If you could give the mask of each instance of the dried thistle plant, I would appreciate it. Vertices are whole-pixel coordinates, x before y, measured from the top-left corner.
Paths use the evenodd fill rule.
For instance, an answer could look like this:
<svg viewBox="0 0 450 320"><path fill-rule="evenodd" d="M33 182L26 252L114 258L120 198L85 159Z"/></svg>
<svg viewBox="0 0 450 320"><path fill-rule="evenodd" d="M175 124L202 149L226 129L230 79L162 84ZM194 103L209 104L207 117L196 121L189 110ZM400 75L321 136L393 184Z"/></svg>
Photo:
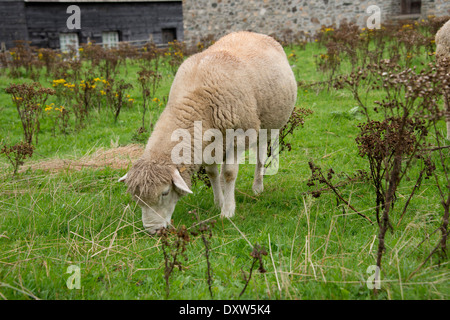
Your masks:
<svg viewBox="0 0 450 320"><path fill-rule="evenodd" d="M152 68L143 65L138 72L138 79L140 86L142 94L143 99L142 128L143 132L147 131L145 123L145 117L147 110L150 106L153 100L156 99L156 92L159 87L162 76L160 72L158 71L159 67L159 59L154 57L155 61ZM150 116L150 121L149 128L150 132L153 128L153 124Z"/></svg>
<svg viewBox="0 0 450 320"><path fill-rule="evenodd" d="M35 137L35 143L38 144L38 139L37 134L40 129L40 124L39 120L49 95L55 95L55 90L42 87L40 84L35 82L31 84L11 84L4 90L12 96L12 101L15 105L21 121L24 135L24 141L31 145L33 141L33 137Z"/></svg>
<svg viewBox="0 0 450 320"><path fill-rule="evenodd" d="M211 298L213 298L212 285L212 272L210 260L210 242L207 240L212 238L212 230L217 220L211 220L201 221L196 209L188 212L191 214L193 214L197 222L192 228L191 235L196 236L200 235L205 248L205 255L207 266L207 279L208 287L210 294Z"/></svg>
<svg viewBox="0 0 450 320"><path fill-rule="evenodd" d="M311 115L315 112L312 110L299 107L295 107L286 125L281 128L279 138L280 148L280 152L286 149L291 152L292 145L286 141L287 136L293 135L294 131L300 127L304 127L305 119Z"/></svg>
<svg viewBox="0 0 450 320"><path fill-rule="evenodd" d="M339 182L336 184L332 182L333 177L335 173L331 167L326 173L326 177L325 175L320 167L316 165L311 161L309 161L309 165L311 172L311 176L309 179L307 184L309 187L316 186L316 184L325 184L328 188L328 189L333 191L339 200L343 202L351 209L356 213L368 221L372 224L373 223L371 219L365 215L361 213L350 204L341 194L338 189ZM365 179L365 172L359 171L354 175L353 180L358 179ZM316 189L311 192L312 196L316 198L320 197L322 191Z"/></svg>
<svg viewBox="0 0 450 320"><path fill-rule="evenodd" d="M133 87L131 83L128 83L121 79L117 81L109 79L110 86L107 87L105 91L106 96L106 100L112 111L114 115L114 121L117 122L118 118L123 107L128 105L132 105L131 101L127 97L127 91Z"/></svg>
<svg viewBox="0 0 450 320"><path fill-rule="evenodd" d="M13 175L17 174L19 168L23 165L26 158L31 158L34 150L34 146L26 142L22 141L16 144L10 145L4 144L0 150L0 154L4 154L13 167Z"/></svg>
<svg viewBox="0 0 450 320"><path fill-rule="evenodd" d="M296 130L300 127L303 127L305 120L309 115L313 114L313 110L299 107L295 107L286 125L281 128L279 134L277 141L271 141L267 148L268 157L267 158L264 165L266 168L271 166L272 162L276 155L278 155L285 150L291 151L292 145L286 141L288 137L293 135L295 130Z"/></svg>
<svg viewBox="0 0 450 320"><path fill-rule="evenodd" d="M243 271L243 273L245 284L239 296L240 297L243 295L251 279L253 271L256 265L256 263L259 263L258 271L261 273L265 273L268 271L264 268L263 257L264 256L268 254L264 247L261 247L257 242L253 247L253 249L250 255L252 258L252 264L250 268L249 274L247 277Z"/></svg>
<svg viewBox="0 0 450 320"><path fill-rule="evenodd" d="M36 54L37 48L29 45L32 43L29 41L18 40L14 41L15 47L9 50L11 56L11 60L9 64L10 70L10 76L17 78L23 76L22 72L22 68L26 69L25 70L25 75L31 78L36 80L39 76L39 70L44 64L38 59L38 55Z"/></svg>
<svg viewBox="0 0 450 320"><path fill-rule="evenodd" d="M178 69L178 68L182 63L183 62L187 52L186 46L184 42L180 42L180 41L175 40L173 41L168 43L168 47L164 55L168 60L169 67L174 75Z"/></svg>
<svg viewBox="0 0 450 320"><path fill-rule="evenodd" d="M356 140L360 156L368 159L372 181L376 196L376 205L375 209L379 227L377 261L377 266L381 268L382 257L386 249L385 242L385 236L387 231L392 228L390 218L396 199L397 190L402 180L410 171L413 161L420 160L428 177L433 173L433 164L426 155L426 150L430 148L428 140L430 128L443 118L444 114L438 102L443 92L449 92L448 71L446 66L431 63L423 65L420 70L416 68L406 68L394 60L382 60L379 65L368 65L366 72L354 71L351 75L343 77L336 83L336 88L349 88L360 105L366 117L366 122L358 125L360 131ZM365 82L370 87L384 92L385 96L381 101L374 101L375 106L372 111L359 96L359 87Z"/></svg>
<svg viewBox="0 0 450 320"><path fill-rule="evenodd" d="M161 238L162 248L164 259L165 268L164 269L164 276L166 287L166 297L168 297L170 293L170 277L176 267L181 271L182 267L182 263L180 260L182 257L186 262L187 258L185 254L186 246L191 240L187 229L184 225L176 229L174 228L163 228L158 231L158 234Z"/></svg>

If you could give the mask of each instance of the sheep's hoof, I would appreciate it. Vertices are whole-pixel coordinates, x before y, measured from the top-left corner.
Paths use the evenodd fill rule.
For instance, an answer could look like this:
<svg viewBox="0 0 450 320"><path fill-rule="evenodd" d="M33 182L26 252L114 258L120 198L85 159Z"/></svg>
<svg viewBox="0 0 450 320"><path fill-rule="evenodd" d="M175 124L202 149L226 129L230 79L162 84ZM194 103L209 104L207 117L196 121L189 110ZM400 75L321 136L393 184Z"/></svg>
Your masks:
<svg viewBox="0 0 450 320"><path fill-rule="evenodd" d="M235 212L235 206L226 206L224 205L221 210L221 217L224 218L230 218L234 216Z"/></svg>
<svg viewBox="0 0 450 320"><path fill-rule="evenodd" d="M258 195L262 193L264 189L263 183L259 183L257 184L253 184L253 185L252 189L255 195Z"/></svg>

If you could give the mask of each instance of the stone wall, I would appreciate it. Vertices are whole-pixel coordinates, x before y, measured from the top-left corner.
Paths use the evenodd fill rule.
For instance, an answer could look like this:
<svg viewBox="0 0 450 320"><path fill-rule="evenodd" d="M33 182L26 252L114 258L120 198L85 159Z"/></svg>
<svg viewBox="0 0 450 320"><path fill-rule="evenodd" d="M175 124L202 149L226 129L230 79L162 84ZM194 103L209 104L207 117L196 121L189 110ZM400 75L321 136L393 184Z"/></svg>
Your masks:
<svg viewBox="0 0 450 320"><path fill-rule="evenodd" d="M193 45L203 37L211 35L218 38L232 31L245 30L269 34L277 34L289 28L295 32L302 30L314 35L323 25L338 24L342 20L353 21L364 27L370 14L366 13L368 6L375 5L381 8L382 22L401 14L401 0L385 0L381 1L365 0L354 1L350 0L225 0L183 0L184 39L188 45ZM422 0L422 15L450 15L450 0Z"/></svg>
<svg viewBox="0 0 450 320"><path fill-rule="evenodd" d="M422 12L424 16L430 15L441 16L445 16L450 15L450 1L448 0L429 0L425 1L422 1Z"/></svg>

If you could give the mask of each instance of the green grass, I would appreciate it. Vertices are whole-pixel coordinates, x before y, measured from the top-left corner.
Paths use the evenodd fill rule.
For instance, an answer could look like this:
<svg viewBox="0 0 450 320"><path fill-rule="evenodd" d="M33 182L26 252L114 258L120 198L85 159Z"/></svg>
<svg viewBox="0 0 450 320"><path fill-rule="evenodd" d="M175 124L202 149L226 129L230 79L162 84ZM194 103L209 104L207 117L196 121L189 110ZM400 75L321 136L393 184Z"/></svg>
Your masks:
<svg viewBox="0 0 450 320"><path fill-rule="evenodd" d="M211 240L210 262L213 273L213 289L214 299L237 299L244 285L243 271L248 272L252 262L250 244L259 243L270 253L263 259L268 273L262 274L255 271L242 299L446 299L450 297L448 260L438 262L435 256L408 281L407 277L419 266L438 241L439 233L430 234L439 226L442 212L433 182L426 180L412 201L405 217L398 227L399 215L415 181L414 176L400 186L397 205L392 215L393 233L388 233L381 277L382 285L379 295L375 296L366 286L368 266L375 265L378 227L370 224L341 203L337 205L335 196L330 192L323 193L319 199L308 196L306 182L310 176L308 161L312 160L323 168L351 174L358 169L369 169L366 161L358 156L355 141L359 116L349 111L357 105L347 91L319 91L301 89L297 105L314 110L314 114L307 119L304 128L297 130L290 140L293 151L282 153L279 173L265 178L265 191L259 196L254 196L251 190L254 167L250 165L241 166L236 189L236 215L231 222L220 218L220 211L214 207L212 190L199 183L193 187L194 194L182 198L177 205L173 217L175 226L191 226L194 222L190 210L196 209L202 219L215 218L217 222ZM10 166L2 159L0 185L0 299L165 299L164 264L160 238L147 235L142 228L140 209L126 192L126 187L116 181L126 170L103 169L59 172L27 171L12 179ZM114 123L112 114L104 110L91 116L86 128L68 135L52 137L49 123L43 122L34 160L61 157L79 157L97 148L131 143L133 134L140 124L140 111L137 107L141 101L135 75L137 66L130 64L124 76L135 85L131 95L136 99L136 107L121 112L118 123ZM182 271L175 270L170 280L170 299L210 299L206 275L206 264L202 239L194 238L188 245ZM4 74L0 77L0 140L18 141L22 134L19 119L4 88L11 82L30 81L23 79L12 79ZM373 220L375 200L372 188L367 183L355 182L340 189L349 202ZM315 68L314 55L322 51L311 43L304 52L295 48L298 57L295 72L300 79L310 82L326 79ZM66 282L70 275L66 271L70 265L79 265L81 274L81 289L68 289ZM173 76L166 70L158 97L167 96ZM42 76L40 81L49 85L51 80ZM369 96L375 99L380 93L374 92ZM160 110L151 115L156 119Z"/></svg>

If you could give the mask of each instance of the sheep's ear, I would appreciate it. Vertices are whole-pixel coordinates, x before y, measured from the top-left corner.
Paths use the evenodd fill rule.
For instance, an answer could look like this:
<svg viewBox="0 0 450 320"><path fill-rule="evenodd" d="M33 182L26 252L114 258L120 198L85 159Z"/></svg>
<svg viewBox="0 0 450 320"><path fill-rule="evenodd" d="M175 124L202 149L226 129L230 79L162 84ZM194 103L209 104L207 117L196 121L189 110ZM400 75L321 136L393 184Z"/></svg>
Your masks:
<svg viewBox="0 0 450 320"><path fill-rule="evenodd" d="M124 176L118 179L118 182L124 182L126 180L127 176L127 174L124 175Z"/></svg>
<svg viewBox="0 0 450 320"><path fill-rule="evenodd" d="M177 169L175 169L172 175L173 182L175 186L185 192L189 193L193 193L189 188L181 176L179 170Z"/></svg>

